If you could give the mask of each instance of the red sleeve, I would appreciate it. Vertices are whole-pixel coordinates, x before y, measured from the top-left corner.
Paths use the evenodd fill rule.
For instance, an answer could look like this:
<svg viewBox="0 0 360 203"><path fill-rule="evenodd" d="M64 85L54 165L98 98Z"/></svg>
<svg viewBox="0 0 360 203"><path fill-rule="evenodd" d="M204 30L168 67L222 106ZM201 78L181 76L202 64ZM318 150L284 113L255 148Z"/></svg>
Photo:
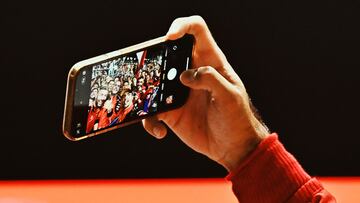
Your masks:
<svg viewBox="0 0 360 203"><path fill-rule="evenodd" d="M278 203L285 202L313 202L311 203L320 202L324 203L331 202L337 202L331 194L326 191L318 180L309 176L291 154L290 154L279 141L276 133L270 135L258 145L254 152L252 152L246 160L235 170L229 174L226 178L232 182L233 191L240 202L248 203L250 202L259 203L263 202L270 203L274 202Z"/></svg>

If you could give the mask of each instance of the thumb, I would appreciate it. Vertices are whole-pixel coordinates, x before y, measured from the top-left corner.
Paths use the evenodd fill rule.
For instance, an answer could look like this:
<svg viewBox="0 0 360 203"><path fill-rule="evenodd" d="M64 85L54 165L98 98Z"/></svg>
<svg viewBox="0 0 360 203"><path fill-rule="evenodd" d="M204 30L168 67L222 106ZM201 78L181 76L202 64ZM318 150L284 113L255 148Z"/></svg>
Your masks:
<svg viewBox="0 0 360 203"><path fill-rule="evenodd" d="M211 96L216 99L220 99L228 95L226 94L234 88L232 84L221 75L217 70L210 66L205 66L195 69L190 69L185 71L180 75L180 79L181 81L184 85L196 90L205 90L211 93Z"/></svg>

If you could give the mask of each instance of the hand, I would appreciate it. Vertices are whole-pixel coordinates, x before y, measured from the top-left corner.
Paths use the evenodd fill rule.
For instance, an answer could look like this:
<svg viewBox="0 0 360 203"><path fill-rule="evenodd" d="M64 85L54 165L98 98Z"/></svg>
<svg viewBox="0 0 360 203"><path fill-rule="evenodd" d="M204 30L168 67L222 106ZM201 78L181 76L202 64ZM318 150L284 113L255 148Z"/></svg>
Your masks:
<svg viewBox="0 0 360 203"><path fill-rule="evenodd" d="M173 22L167 34L167 39L173 40L181 37L186 33L194 35L195 39L195 44L193 56L193 68L183 72L180 76L180 79L183 84L191 88L189 97L186 103L180 108L151 117L143 120L143 126L149 133L158 138L162 138L166 135L167 131L165 124L186 144L196 151L205 155L224 166L229 171L234 170L256 146L259 142L269 134L267 129L256 117L252 110L248 95L242 82L227 60L224 54L217 45L210 32L204 20L199 16L192 16L177 19Z"/></svg>

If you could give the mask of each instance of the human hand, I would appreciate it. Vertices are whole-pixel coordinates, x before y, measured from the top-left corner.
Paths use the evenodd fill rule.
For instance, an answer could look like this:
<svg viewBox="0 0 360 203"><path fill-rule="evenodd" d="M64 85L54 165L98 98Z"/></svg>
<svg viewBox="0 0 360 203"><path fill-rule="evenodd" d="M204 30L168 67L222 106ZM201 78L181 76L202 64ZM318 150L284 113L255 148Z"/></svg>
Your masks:
<svg viewBox="0 0 360 203"><path fill-rule="evenodd" d="M264 138L269 134L267 127L261 123L252 110L250 101L245 88L241 80L228 62L225 56L214 40L204 20L199 16L190 16L174 20L167 34L167 39L173 40L181 37L186 33L194 35L195 39L195 44L193 52L193 68L183 72L180 76L181 83L191 88L187 102L180 108L159 114L143 120L143 126L149 133L157 138L162 138L166 135L167 131L165 124L186 144L196 151L205 155L224 166L229 171L234 170L256 146Z"/></svg>

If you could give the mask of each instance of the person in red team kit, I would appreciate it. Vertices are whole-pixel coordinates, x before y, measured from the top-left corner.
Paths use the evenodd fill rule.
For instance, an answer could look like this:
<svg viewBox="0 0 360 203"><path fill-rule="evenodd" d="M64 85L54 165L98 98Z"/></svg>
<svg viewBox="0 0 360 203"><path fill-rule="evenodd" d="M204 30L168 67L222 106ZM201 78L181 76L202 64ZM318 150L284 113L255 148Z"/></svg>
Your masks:
<svg viewBox="0 0 360 203"><path fill-rule="evenodd" d="M183 72L180 77L181 83L191 88L190 95L186 103L180 108L151 117L143 120L143 126L150 134L160 139L166 135L167 131L165 124L185 143L194 150L207 156L225 167L229 172L227 179L233 183L233 191L240 202L254 202L258 203L265 202L269 203L274 202L336 202L335 198L325 190L318 180L309 176L295 159L284 147L280 142L276 133L271 133L259 118L254 111L244 85L213 38L204 20L199 16L192 16L177 19L172 23L166 36L172 40L179 38L187 33L195 36L195 44L193 56L193 68Z"/></svg>

